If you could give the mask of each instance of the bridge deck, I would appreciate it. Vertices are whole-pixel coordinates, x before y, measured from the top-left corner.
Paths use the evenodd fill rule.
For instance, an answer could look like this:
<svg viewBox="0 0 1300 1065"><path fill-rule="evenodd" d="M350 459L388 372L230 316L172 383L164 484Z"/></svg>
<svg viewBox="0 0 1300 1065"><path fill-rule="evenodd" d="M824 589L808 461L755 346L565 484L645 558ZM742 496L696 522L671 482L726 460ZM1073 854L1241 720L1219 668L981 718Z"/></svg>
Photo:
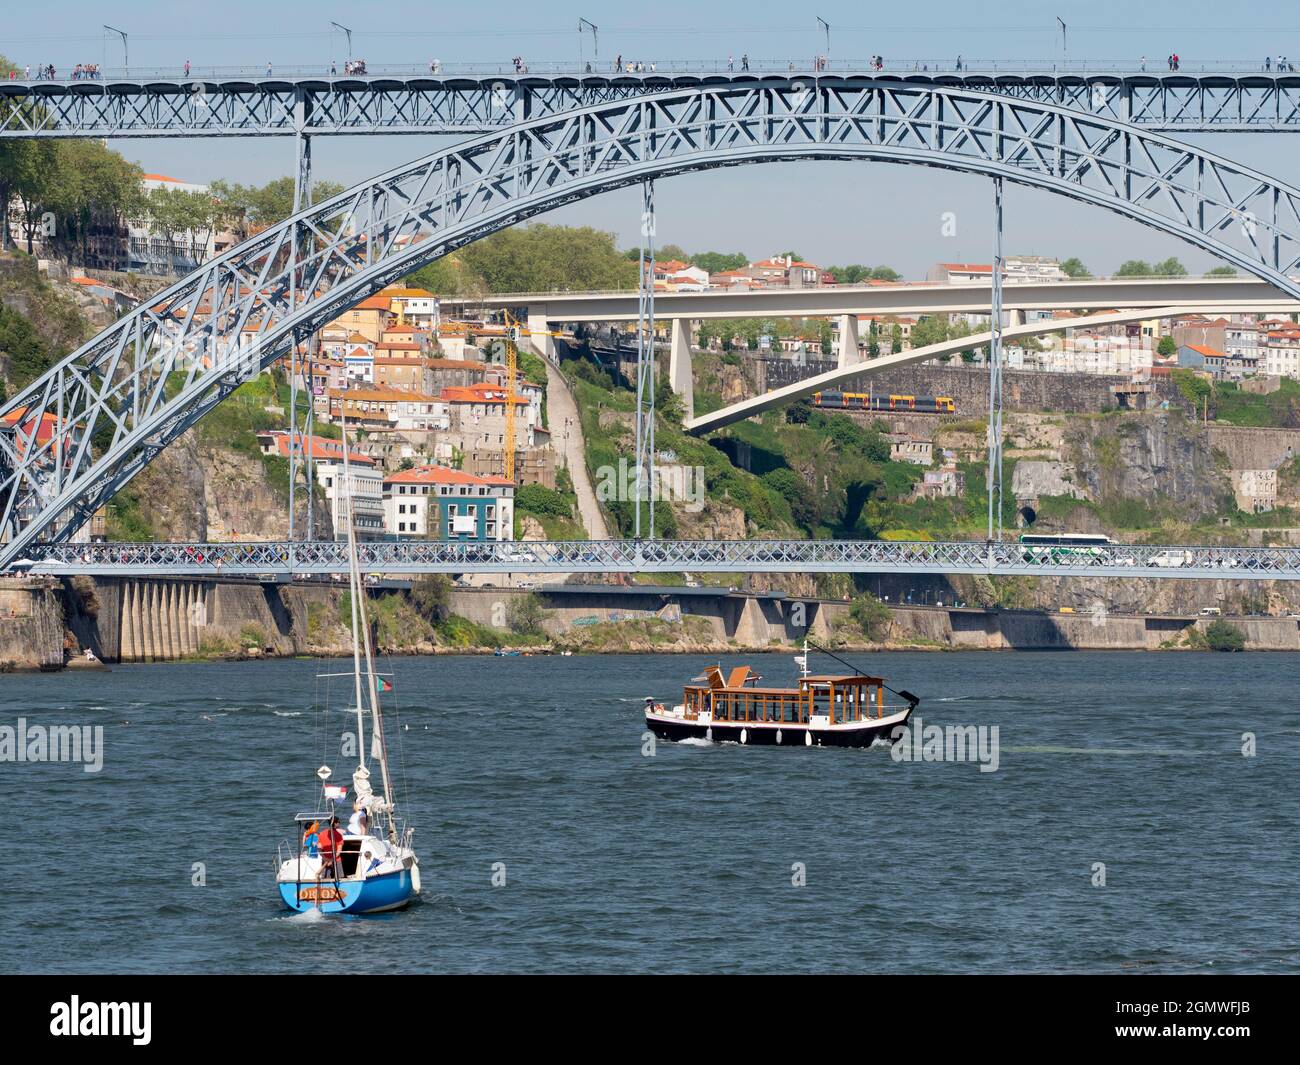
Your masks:
<svg viewBox="0 0 1300 1065"><path fill-rule="evenodd" d="M1013 542L778 541L759 540L729 541L608 540L604 541L530 541L495 543L428 541L376 541L360 544L361 566L367 573L594 573L887 572L1193 579L1300 580L1300 548L1257 548L1114 545L1068 550L1028 546ZM48 575L197 576L322 574L346 572L346 543L337 541L237 543L122 543L37 545L13 569Z"/></svg>
<svg viewBox="0 0 1300 1065"><path fill-rule="evenodd" d="M124 137L325 134L484 133L596 103L702 85L797 83L829 89L871 82L960 87L1067 106L1100 117L1162 131L1286 131L1300 129L1300 72L1262 69L1262 64L1239 61L1200 64L1196 70L1170 71L1136 61L964 61L959 71L952 60L904 60L874 72L867 61L836 60L827 71L815 71L806 60L751 60L748 71L722 62L668 60L640 70L613 71L608 61L583 70L564 62L517 71L509 64L472 64L440 68L376 67L364 75L338 75L318 66L268 71L263 67L165 68L104 71L103 78L18 80L0 81L0 100L38 105L6 107L0 115L0 137Z"/></svg>

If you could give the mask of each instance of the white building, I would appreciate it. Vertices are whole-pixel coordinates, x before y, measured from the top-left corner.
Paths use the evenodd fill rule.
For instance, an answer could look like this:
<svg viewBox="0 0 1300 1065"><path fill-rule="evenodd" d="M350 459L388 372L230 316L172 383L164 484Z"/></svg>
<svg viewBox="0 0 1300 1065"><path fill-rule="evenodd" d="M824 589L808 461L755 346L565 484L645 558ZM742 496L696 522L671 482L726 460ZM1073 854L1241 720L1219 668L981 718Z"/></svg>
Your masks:
<svg viewBox="0 0 1300 1065"><path fill-rule="evenodd" d="M383 477L374 459L351 450L348 457L349 486L354 508L357 536L363 539L380 538L384 532ZM345 515L343 505L344 473L342 445L341 441L312 437L311 454L316 477L329 505L335 540L346 537ZM276 455L286 459L289 455L289 433L277 430L258 433L259 446L263 454Z"/></svg>
<svg viewBox="0 0 1300 1065"><path fill-rule="evenodd" d="M131 220L127 222L128 234L128 262L130 271L150 274L187 273L200 265L215 253L217 233L215 229L204 233L161 233L153 229L146 220ZM147 197L155 188L180 192L209 194L208 185L188 182L161 174L144 174L140 185Z"/></svg>
<svg viewBox="0 0 1300 1065"><path fill-rule="evenodd" d="M425 465L393 474L383 480L383 507L388 534L400 538L423 538L456 541L496 542L513 540L514 484L500 477L481 477L443 466Z"/></svg>

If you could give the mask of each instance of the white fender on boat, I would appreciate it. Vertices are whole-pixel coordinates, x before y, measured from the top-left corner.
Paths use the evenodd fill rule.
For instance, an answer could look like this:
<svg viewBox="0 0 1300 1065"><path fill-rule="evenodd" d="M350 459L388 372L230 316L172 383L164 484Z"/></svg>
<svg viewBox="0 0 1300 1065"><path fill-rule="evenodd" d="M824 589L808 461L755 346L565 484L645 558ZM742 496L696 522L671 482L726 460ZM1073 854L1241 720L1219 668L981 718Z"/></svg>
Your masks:
<svg viewBox="0 0 1300 1065"><path fill-rule="evenodd" d="M776 736L776 742L779 746L782 742L782 730L778 729Z"/></svg>
<svg viewBox="0 0 1300 1065"><path fill-rule="evenodd" d="M419 894L421 890L421 883L418 863L412 865L410 870L412 887L414 893Z"/></svg>
<svg viewBox="0 0 1300 1065"><path fill-rule="evenodd" d="M747 729L742 728L740 736L740 740L742 744L747 743Z"/></svg>
<svg viewBox="0 0 1300 1065"><path fill-rule="evenodd" d="M805 744L811 746L812 744L812 737L810 731L805 731Z"/></svg>
<svg viewBox="0 0 1300 1065"><path fill-rule="evenodd" d="M712 743L713 736L711 726L706 729L706 740Z"/></svg>

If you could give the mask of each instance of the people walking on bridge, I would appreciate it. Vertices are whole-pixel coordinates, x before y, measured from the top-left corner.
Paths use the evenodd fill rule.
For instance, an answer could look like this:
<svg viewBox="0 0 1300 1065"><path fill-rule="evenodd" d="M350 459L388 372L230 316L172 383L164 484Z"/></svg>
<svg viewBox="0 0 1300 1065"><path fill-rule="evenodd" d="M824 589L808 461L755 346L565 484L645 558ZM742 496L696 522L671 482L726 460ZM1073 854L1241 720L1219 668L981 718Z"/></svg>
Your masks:
<svg viewBox="0 0 1300 1065"><path fill-rule="evenodd" d="M961 72L963 68L962 56L959 54L956 60L956 71Z"/></svg>
<svg viewBox="0 0 1300 1065"><path fill-rule="evenodd" d="M183 73L185 78L188 79L190 75L191 71L191 64L188 59L184 62Z"/></svg>
<svg viewBox="0 0 1300 1065"><path fill-rule="evenodd" d="M729 54L727 62L727 69L729 73L734 71L734 58Z"/></svg>
<svg viewBox="0 0 1300 1065"><path fill-rule="evenodd" d="M271 78L272 74L272 63L268 60L266 67L266 76Z"/></svg>
<svg viewBox="0 0 1300 1065"><path fill-rule="evenodd" d="M623 62L621 53L619 53L613 63L613 71L616 73L622 69Z"/></svg>
<svg viewBox="0 0 1300 1065"><path fill-rule="evenodd" d="M1271 71L1271 57L1266 55L1264 62L1263 69L1266 73Z"/></svg>
<svg viewBox="0 0 1300 1065"><path fill-rule="evenodd" d="M431 59L430 68L430 72L434 74L440 73L441 69L441 61L437 58Z"/></svg>
<svg viewBox="0 0 1300 1065"><path fill-rule="evenodd" d="M741 58L742 68L742 72L749 72L749 58L747 53L743 53Z"/></svg>

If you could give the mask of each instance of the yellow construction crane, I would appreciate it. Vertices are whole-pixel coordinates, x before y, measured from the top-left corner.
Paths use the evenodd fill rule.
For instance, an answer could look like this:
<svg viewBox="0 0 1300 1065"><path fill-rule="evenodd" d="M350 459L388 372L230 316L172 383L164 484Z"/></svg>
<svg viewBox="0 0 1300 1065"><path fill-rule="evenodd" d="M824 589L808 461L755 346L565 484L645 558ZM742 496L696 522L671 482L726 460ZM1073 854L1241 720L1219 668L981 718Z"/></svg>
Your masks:
<svg viewBox="0 0 1300 1065"><path fill-rule="evenodd" d="M505 434L503 454L504 464L504 477L513 484L515 480L515 400L517 369L517 343L518 329L508 311L505 315L506 392L505 399Z"/></svg>
<svg viewBox="0 0 1300 1065"><path fill-rule="evenodd" d="M541 333L522 328L508 311L504 312L505 332L504 344L506 360L505 415L505 434L503 462L503 476L513 484L515 480L515 435L518 341L521 336L546 335L553 337L565 336L558 332Z"/></svg>

